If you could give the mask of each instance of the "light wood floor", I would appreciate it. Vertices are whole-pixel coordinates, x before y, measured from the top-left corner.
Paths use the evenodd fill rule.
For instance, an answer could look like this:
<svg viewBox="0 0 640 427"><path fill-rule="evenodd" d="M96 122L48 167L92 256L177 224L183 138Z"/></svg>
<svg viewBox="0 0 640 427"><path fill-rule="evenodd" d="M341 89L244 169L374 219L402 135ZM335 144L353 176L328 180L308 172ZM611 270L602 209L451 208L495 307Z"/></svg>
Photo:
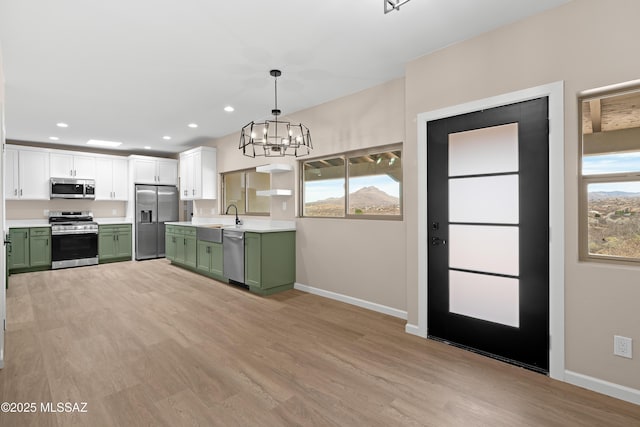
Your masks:
<svg viewBox="0 0 640 427"><path fill-rule="evenodd" d="M283 426L294 425L339 426L392 426L396 425L465 426L640 426L640 407L574 387L522 369L438 343L404 334L404 321L298 291L290 291L269 297L257 297L242 289L225 285L169 265L164 259L16 275L11 276L7 299L6 367L0 371L0 402L87 402L88 413L0 414L0 426L147 426Z"/></svg>

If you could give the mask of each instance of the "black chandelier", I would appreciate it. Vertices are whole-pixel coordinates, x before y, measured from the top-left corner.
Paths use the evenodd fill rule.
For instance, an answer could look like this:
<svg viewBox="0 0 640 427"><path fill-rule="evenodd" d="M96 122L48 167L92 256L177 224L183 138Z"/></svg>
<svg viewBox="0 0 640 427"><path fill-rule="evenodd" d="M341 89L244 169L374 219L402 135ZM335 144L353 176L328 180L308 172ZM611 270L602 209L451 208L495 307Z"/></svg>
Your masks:
<svg viewBox="0 0 640 427"><path fill-rule="evenodd" d="M266 120L263 122L251 122L242 128L241 133L239 147L245 156L254 157L261 155L268 157L301 156L308 155L313 147L311 140L309 129L302 124L293 124L287 121L278 120L278 117L281 113L277 106L277 77L281 76L281 70L270 70L270 75L274 77L275 97L275 106L271 112L274 117L274 120Z"/></svg>

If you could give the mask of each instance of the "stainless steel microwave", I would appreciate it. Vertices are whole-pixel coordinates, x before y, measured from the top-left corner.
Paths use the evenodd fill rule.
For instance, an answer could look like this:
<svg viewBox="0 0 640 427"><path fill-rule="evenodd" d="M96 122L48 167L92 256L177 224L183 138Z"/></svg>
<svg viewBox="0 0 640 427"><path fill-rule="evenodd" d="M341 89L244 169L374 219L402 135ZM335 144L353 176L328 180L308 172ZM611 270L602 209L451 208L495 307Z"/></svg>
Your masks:
<svg viewBox="0 0 640 427"><path fill-rule="evenodd" d="M59 178L50 178L50 198L77 199L95 199L95 181L91 179Z"/></svg>

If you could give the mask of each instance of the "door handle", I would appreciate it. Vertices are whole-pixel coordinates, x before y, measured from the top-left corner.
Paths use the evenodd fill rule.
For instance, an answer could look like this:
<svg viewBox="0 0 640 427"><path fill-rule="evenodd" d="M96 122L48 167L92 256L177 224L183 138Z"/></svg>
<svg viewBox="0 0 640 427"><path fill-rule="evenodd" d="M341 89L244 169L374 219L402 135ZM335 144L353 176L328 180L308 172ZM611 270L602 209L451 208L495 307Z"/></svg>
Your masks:
<svg viewBox="0 0 640 427"><path fill-rule="evenodd" d="M432 237L431 240L431 245L433 246L446 245L446 240L442 239L441 239L438 237Z"/></svg>

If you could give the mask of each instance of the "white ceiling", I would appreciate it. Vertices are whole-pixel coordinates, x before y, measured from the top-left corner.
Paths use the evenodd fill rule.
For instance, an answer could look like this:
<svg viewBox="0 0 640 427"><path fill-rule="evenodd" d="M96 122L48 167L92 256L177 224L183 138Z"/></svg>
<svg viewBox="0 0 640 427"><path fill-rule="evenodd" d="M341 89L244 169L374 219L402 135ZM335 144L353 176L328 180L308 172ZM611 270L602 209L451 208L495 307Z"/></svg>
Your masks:
<svg viewBox="0 0 640 427"><path fill-rule="evenodd" d="M50 136L59 137L58 144L84 146L89 138L122 141L121 150L136 151L150 145L156 151L177 152L238 130L249 121L267 118L273 106L273 80L268 70L279 67L284 73L278 80L278 104L284 115L403 76L405 64L412 59L561 4L568 0L412 0L393 13L383 14L383 0L57 0L0 0L0 38L6 83L6 127L8 139L51 143ZM227 104L236 108L232 114L222 110ZM70 124L65 130L55 126L59 121ZM191 122L199 124L196 130L186 126ZM168 141L161 139L165 134L173 138Z"/></svg>

